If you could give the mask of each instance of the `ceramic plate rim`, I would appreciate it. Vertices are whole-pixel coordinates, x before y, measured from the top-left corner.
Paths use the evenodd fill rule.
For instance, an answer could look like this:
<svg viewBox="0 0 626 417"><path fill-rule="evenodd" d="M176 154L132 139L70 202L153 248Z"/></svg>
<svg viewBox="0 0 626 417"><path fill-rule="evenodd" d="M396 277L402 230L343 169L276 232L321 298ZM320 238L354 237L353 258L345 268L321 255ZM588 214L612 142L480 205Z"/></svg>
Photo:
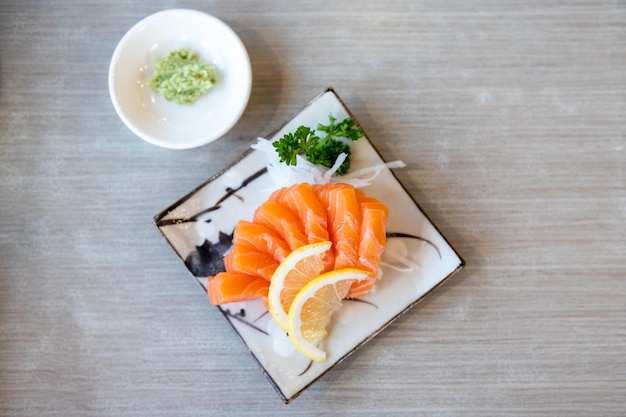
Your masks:
<svg viewBox="0 0 626 417"><path fill-rule="evenodd" d="M408 304L394 316L379 327L370 332L368 336L351 348L347 353L336 360L325 370L310 380L307 384L291 395L286 395L249 346L242 334L236 329L233 322L229 320L227 314L228 310L217 305L217 307L238 337L284 402L289 403L329 371L389 326L427 296L458 272L465 267L466 262L426 214L418 203L398 179L392 170L393 178L402 189L425 218L428 223L432 226L458 258L458 263L454 269L418 298ZM242 161L255 150L249 149L222 170L214 175L172 204L153 218L154 225L172 248L184 265L185 261L159 226L160 221L174 209L185 202L204 187L216 180ZM272 137L319 98L327 93L331 92L350 116L354 118L354 116L332 87L328 87L298 111L281 126L265 137ZM379 152L366 135L365 135L372 148L382 160ZM205 292L207 290L200 285Z"/></svg>

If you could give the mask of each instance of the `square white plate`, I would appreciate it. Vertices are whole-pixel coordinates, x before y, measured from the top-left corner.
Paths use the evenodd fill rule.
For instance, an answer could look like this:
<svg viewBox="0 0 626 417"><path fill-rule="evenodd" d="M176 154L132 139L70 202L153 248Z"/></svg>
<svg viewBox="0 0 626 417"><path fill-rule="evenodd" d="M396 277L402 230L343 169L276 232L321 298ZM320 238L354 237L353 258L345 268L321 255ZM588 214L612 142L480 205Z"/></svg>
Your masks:
<svg viewBox="0 0 626 417"><path fill-rule="evenodd" d="M361 300L345 300L341 310L335 314L325 344L329 359L322 363L313 362L293 348L287 335L279 329L260 301L242 302L217 307L265 374L284 402L288 403L334 366L375 336L449 277L464 267L464 261L431 222L389 169L384 168L371 185L363 188L366 193L380 200L389 207L387 252L396 256L383 255L380 278L374 290ZM251 220L254 210L266 200L272 190L272 182L265 169L266 161L264 153L251 149L229 166L186 195L154 218L154 224L205 291L207 276L213 275L223 268L222 258L230 247L234 227L240 219ZM329 113L339 120L353 116L332 88L328 88L267 139L277 139L303 125L314 127L321 123L327 123ZM352 171L384 163L382 159L366 136L352 143Z"/></svg>

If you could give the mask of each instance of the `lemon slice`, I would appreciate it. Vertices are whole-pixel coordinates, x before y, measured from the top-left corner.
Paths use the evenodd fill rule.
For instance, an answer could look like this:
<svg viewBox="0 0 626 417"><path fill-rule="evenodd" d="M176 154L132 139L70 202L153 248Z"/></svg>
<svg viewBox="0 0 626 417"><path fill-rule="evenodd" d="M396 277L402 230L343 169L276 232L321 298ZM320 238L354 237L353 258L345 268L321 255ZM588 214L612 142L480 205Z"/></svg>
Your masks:
<svg viewBox="0 0 626 417"><path fill-rule="evenodd" d="M314 361L322 362L326 360L328 354L318 347L319 342L327 336L327 328L333 313L339 309L351 286L356 281L360 281L368 277L368 272L354 268L348 268L330 271L314 279L304 286L294 298L288 313L288 334L295 348Z"/></svg>
<svg viewBox="0 0 626 417"><path fill-rule="evenodd" d="M319 276L323 269L323 256L332 247L332 242L328 241L323 241L300 247L291 252L280 264L275 271L272 277L269 289L268 298L268 302L269 312L280 328L286 331L288 330L287 323L288 312L293 300L300 290L310 281Z"/></svg>

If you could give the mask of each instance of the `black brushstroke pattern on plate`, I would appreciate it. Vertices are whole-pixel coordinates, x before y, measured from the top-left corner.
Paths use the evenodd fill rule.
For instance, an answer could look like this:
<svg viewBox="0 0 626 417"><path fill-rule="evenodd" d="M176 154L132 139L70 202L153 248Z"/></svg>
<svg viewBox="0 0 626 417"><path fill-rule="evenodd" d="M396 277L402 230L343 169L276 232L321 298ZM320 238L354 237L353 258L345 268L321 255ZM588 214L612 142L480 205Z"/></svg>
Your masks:
<svg viewBox="0 0 626 417"><path fill-rule="evenodd" d="M225 272L223 257L232 245L233 233L228 234L220 231L218 241L214 243L206 239L201 246L196 246L196 250L188 255L184 262L186 266L193 275L197 277L204 277L213 276L221 272Z"/></svg>

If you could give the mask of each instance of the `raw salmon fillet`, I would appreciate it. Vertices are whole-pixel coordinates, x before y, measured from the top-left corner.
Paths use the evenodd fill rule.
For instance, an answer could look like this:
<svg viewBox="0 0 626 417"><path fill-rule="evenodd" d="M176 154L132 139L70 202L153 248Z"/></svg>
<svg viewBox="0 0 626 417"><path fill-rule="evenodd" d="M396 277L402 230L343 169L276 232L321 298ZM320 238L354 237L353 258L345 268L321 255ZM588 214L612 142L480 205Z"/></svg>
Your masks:
<svg viewBox="0 0 626 417"><path fill-rule="evenodd" d="M255 212L253 219L253 223L261 224L266 226L278 234L289 246L292 251L301 246L306 245L307 239L297 216L281 204L274 200L268 200L260 206Z"/></svg>
<svg viewBox="0 0 626 417"><path fill-rule="evenodd" d="M233 246L244 245L255 248L261 252L267 253L280 263L291 251L289 246L275 231L264 225L243 220L238 222L233 235Z"/></svg>
<svg viewBox="0 0 626 417"><path fill-rule="evenodd" d="M255 212L252 221L241 220L235 227L232 250L223 258L226 271L208 279L209 297L212 303L217 304L254 298L260 298L267 304L267 294L272 275L282 260L292 251L307 244L330 240L334 244L324 257L325 272L334 269L354 267L370 272L368 278L351 286L347 298L357 298L366 295L375 285L380 265L380 258L386 246L386 227L389 211L383 203L348 184L334 183L312 185L305 182L276 190Z"/></svg>
<svg viewBox="0 0 626 417"><path fill-rule="evenodd" d="M222 272L208 279L207 293L211 303L217 305L234 302L245 301L255 298L260 298L266 303L270 282L262 278L245 274L233 272Z"/></svg>
<svg viewBox="0 0 626 417"><path fill-rule="evenodd" d="M356 266L358 258L358 251L361 222L361 216L359 204L355 192L355 188L346 184L329 184L328 186L316 187L318 197L326 209L329 227L329 237L332 242L335 255L334 269L338 269Z"/></svg>
<svg viewBox="0 0 626 417"><path fill-rule="evenodd" d="M300 183L292 186L283 188L273 194L274 198L298 217L309 244L330 240L326 210L309 183ZM325 271L331 270L334 266L334 255L333 251L329 251L325 255L324 259Z"/></svg>
<svg viewBox="0 0 626 417"><path fill-rule="evenodd" d="M359 282L354 283L349 292L348 297L357 298L364 296L372 289L376 282L380 265L380 258L386 247L386 226L388 215L388 208L377 200L369 197L357 189L357 197L360 205L362 222L361 226L358 253L357 268L365 270L369 272L368 278Z"/></svg>
<svg viewBox="0 0 626 417"><path fill-rule="evenodd" d="M258 276L270 281L273 274L280 263L277 261L266 252L262 252L253 247L245 245L237 245L231 250L230 269L231 271L250 275L254 276Z"/></svg>

